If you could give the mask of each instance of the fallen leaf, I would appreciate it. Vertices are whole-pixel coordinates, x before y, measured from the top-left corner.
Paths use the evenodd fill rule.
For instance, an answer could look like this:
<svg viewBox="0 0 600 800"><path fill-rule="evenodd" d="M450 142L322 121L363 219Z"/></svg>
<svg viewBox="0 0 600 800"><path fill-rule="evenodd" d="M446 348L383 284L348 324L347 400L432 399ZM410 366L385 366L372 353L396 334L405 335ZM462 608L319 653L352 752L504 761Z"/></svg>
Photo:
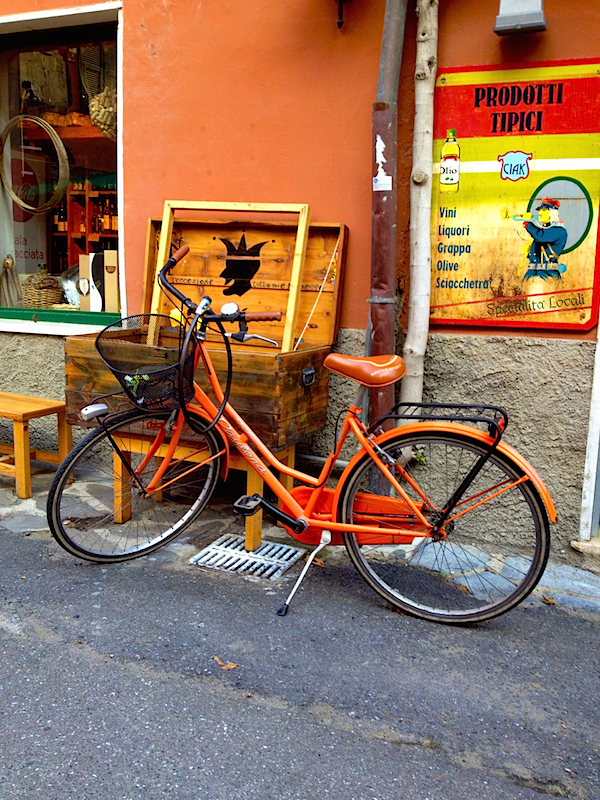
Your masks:
<svg viewBox="0 0 600 800"><path fill-rule="evenodd" d="M556 605L556 600L552 597L548 597L544 595L542 595L542 602L548 605Z"/></svg>
<svg viewBox="0 0 600 800"><path fill-rule="evenodd" d="M217 663L222 669L227 670L234 669L239 666L239 665L232 662L225 663L217 656L215 656L214 659Z"/></svg>
<svg viewBox="0 0 600 800"><path fill-rule="evenodd" d="M326 566L326 564L324 560L318 557L315 557L311 563L315 566L322 568ZM303 560L307 562L309 558L309 553L306 553L306 554Z"/></svg>
<svg viewBox="0 0 600 800"><path fill-rule="evenodd" d="M459 590L468 595L472 594L470 592L470 591L467 586L458 584L460 585L458 585Z"/></svg>

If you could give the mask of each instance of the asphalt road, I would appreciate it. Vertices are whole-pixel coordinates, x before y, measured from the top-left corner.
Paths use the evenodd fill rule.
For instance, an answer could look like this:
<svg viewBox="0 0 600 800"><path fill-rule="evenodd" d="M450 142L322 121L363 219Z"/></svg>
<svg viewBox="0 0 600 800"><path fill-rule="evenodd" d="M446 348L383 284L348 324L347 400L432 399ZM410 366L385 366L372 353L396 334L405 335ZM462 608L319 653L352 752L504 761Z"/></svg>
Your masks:
<svg viewBox="0 0 600 800"><path fill-rule="evenodd" d="M553 797L594 800L600 797L598 698L599 663L598 616L531 602L488 624L457 629L424 622L388 610L343 558L330 558L311 572L285 619L275 614L300 567L276 584L200 569L186 562L203 545L237 524L216 505L198 530L152 556L108 568L82 562L61 551L44 530L40 501L31 518L21 505L0 530L0 800L255 800L389 800L529 800Z"/></svg>

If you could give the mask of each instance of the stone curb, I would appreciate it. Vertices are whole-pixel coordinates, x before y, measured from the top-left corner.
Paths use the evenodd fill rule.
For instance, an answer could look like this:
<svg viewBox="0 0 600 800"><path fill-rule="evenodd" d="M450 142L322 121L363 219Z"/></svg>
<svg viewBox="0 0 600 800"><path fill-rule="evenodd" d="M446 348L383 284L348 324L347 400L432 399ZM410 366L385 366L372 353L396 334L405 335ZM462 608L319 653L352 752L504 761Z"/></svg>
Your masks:
<svg viewBox="0 0 600 800"><path fill-rule="evenodd" d="M600 577L587 570L550 562L547 567L538 585L532 594L532 598L536 601L582 611L600 613Z"/></svg>

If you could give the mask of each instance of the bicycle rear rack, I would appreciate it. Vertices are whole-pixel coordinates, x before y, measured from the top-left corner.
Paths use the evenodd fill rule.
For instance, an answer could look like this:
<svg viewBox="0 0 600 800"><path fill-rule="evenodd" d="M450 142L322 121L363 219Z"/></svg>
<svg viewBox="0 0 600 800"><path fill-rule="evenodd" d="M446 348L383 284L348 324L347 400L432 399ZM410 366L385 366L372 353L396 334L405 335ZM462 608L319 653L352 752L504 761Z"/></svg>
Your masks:
<svg viewBox="0 0 600 800"><path fill-rule="evenodd" d="M439 532L457 504L497 447L508 422L508 413L503 409L496 406L447 403L399 403L367 430L372 435L387 420L428 421L451 421L484 426L492 438L491 444L474 464L438 515L431 532L432 538L436 538Z"/></svg>
<svg viewBox="0 0 600 800"><path fill-rule="evenodd" d="M389 412L370 426L368 430L369 435L374 432L387 420L428 421L451 421L484 426L490 435L496 440L495 445L499 441L508 424L508 413L500 407L478 404L438 403L398 403Z"/></svg>

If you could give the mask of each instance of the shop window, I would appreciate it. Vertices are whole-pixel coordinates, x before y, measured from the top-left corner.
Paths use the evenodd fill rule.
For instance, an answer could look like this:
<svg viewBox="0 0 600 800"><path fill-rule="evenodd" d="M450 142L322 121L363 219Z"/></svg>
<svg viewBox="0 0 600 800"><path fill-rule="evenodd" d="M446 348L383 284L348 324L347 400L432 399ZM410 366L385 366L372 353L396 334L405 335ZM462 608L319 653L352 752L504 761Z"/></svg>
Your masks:
<svg viewBox="0 0 600 800"><path fill-rule="evenodd" d="M61 322L102 322L107 315L119 316L117 255L119 232L119 214L117 186L117 68L116 25L106 25L47 32L19 39L19 46L0 51L0 125L3 154L1 174L3 191L0 200L0 318L31 318L32 308L38 320Z"/></svg>

